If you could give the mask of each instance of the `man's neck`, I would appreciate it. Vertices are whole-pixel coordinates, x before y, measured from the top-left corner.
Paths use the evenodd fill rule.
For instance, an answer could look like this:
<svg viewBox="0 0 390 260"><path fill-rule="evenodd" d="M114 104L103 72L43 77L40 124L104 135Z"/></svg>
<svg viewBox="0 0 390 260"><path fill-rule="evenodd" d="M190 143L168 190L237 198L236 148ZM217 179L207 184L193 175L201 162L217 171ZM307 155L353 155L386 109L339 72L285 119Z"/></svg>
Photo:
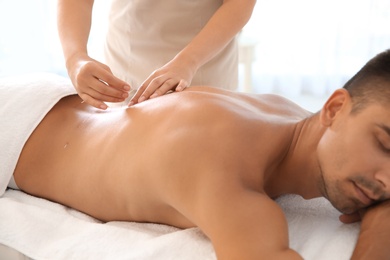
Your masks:
<svg viewBox="0 0 390 260"><path fill-rule="evenodd" d="M308 199L322 196L321 191L320 193L321 171L317 157L317 146L323 133L324 129L319 123L319 115L318 113L297 123L294 132L291 143L285 156L276 169L265 188L268 195L272 197L277 197L286 194L297 194L302 196L303 198Z"/></svg>

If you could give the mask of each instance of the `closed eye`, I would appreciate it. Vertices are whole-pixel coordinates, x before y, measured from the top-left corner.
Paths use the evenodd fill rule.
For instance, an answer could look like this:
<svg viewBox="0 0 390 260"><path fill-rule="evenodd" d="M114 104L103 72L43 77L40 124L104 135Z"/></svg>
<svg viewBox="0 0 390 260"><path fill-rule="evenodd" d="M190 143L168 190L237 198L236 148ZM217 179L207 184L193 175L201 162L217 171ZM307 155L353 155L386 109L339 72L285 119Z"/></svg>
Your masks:
<svg viewBox="0 0 390 260"><path fill-rule="evenodd" d="M378 144L382 151L384 151L386 153L390 154L390 148L388 148L382 143L384 142L382 142L379 140L378 139Z"/></svg>
<svg viewBox="0 0 390 260"><path fill-rule="evenodd" d="M384 125L379 125L380 130L377 132L376 137L378 143L381 150L385 152L390 154L390 129L388 126Z"/></svg>

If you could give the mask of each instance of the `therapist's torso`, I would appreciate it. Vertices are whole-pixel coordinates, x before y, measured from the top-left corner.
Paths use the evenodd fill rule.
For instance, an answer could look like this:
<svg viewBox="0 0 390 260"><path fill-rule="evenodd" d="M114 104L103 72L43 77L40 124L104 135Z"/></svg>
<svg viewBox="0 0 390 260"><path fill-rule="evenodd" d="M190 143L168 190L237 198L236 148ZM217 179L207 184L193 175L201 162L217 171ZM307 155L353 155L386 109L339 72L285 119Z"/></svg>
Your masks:
<svg viewBox="0 0 390 260"><path fill-rule="evenodd" d="M110 19L105 48L106 62L116 76L126 81L134 88L138 88L147 77L155 70L163 66L185 47L204 26L210 18L222 4L223 0L113 0L110 15ZM238 83L238 61L237 40L233 39L219 54L200 68L192 80L191 85L205 85L234 90Z"/></svg>

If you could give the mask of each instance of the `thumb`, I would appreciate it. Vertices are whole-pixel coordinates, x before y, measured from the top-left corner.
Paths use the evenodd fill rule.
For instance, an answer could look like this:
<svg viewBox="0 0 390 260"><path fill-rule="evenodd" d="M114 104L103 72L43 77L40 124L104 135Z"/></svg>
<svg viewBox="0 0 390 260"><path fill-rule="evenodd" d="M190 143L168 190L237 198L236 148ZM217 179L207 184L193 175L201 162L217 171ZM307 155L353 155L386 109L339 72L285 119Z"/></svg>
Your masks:
<svg viewBox="0 0 390 260"><path fill-rule="evenodd" d="M346 224L354 223L360 221L361 219L361 214L360 216L359 212L354 212L356 213L348 214L342 214L339 218L340 221Z"/></svg>

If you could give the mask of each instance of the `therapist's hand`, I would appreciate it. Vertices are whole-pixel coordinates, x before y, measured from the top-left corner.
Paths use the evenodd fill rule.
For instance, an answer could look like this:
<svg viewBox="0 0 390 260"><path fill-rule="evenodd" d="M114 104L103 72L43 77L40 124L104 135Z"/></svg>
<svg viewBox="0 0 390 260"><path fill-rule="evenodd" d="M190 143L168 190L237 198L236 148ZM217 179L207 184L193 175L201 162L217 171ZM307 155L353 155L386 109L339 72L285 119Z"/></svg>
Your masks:
<svg viewBox="0 0 390 260"><path fill-rule="evenodd" d="M129 106L139 103L150 98L154 98L165 94L171 90L177 91L181 91L190 85L194 74L196 70L189 65L184 62L177 59L174 59L162 67L156 70L144 81L130 101Z"/></svg>
<svg viewBox="0 0 390 260"><path fill-rule="evenodd" d="M103 102L123 102L128 96L128 92L130 88L129 84L115 77L108 66L93 59L86 55L81 55L77 57L72 57L72 59L67 62L68 73L75 88L80 97L88 104L100 109L107 109L107 105Z"/></svg>

